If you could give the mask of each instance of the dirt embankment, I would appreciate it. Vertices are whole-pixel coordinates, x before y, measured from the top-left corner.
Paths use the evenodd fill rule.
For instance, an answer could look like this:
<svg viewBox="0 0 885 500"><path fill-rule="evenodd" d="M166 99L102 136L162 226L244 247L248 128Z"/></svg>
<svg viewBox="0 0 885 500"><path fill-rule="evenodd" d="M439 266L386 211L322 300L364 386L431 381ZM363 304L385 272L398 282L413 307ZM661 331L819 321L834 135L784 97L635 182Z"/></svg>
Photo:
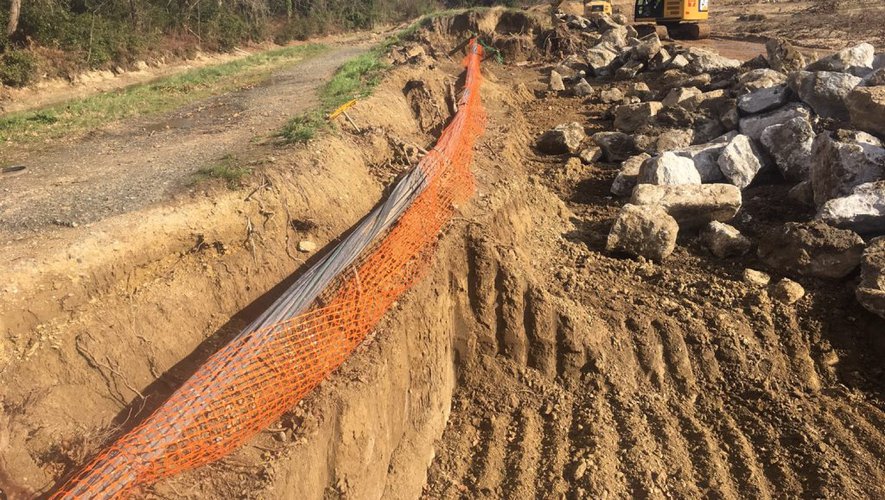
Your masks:
<svg viewBox="0 0 885 500"><path fill-rule="evenodd" d="M344 131L296 151L274 152L276 162L264 164L255 187L266 187L111 218L40 251L26 241L13 245L0 313L11 346L2 352L3 413L7 435L0 435L0 488L13 497L43 490L86 458L115 427L128 427L174 389L195 366L271 300L274 286L302 264L296 246L301 239L329 243L380 198L383 183L402 170L399 140L426 146L448 113L447 82L460 71L456 48L470 30L488 34L509 64L487 63L483 95L490 115L487 130L476 151L477 196L442 238L431 275L399 304L372 338L328 383L266 432L227 459L157 485L144 495L161 498L416 498L491 498L720 496L726 498L816 496L878 497L885 494L882 321L858 306L845 282L803 280L808 294L794 306L783 305L741 279L744 268L765 268L753 257L715 260L686 233L673 256L663 263L616 258L605 251L605 238L621 204L608 194L618 166L601 162L565 166L566 157L538 156L532 146L538 134L564 121L586 121L588 130L611 129L607 108L579 99L547 96L547 67L526 61L544 54L538 22L520 15L495 12L440 19L419 37L430 55L393 71L375 96L353 110L356 123L375 125L362 135ZM751 234L781 222L785 215L770 204L784 198L785 186L764 186L750 190L741 229Z"/></svg>

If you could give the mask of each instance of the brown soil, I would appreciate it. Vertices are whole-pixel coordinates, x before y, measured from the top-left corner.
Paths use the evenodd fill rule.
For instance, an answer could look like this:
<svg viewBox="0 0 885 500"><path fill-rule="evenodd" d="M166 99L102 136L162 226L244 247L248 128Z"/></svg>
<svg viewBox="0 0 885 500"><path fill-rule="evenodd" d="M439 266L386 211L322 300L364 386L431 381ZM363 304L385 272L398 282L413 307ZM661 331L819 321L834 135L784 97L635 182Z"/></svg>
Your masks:
<svg viewBox="0 0 885 500"><path fill-rule="evenodd" d="M618 165L598 164L568 170L565 157L539 157L530 146L539 133L565 120L585 123L589 132L611 128L602 108L577 99L546 96L546 66L524 61L537 54L529 37L514 34L527 26L493 12L474 19L439 20L424 36L440 54L436 60L395 69L375 96L354 108L355 121L376 126L364 134L342 131L301 148L254 152L258 173L253 187L158 205L65 231L48 241L29 238L7 245L0 296L2 404L0 434L0 488L13 499L44 491L93 452L108 435L132 425L166 396L208 355L267 304L305 257L293 249L300 238L328 244L380 198L383 185L405 167L399 143L428 144L446 109L447 82L461 70L456 55L443 56L463 39L465 27L483 27L511 57L505 66L487 60L483 94L489 114L488 127L476 150L477 195L443 237L431 275L399 303L366 345L332 379L273 427L225 460L159 484L142 494L154 498L387 498L821 497L878 498L885 496L884 321L864 311L853 298L856 276L842 281L800 280L808 294L794 306L784 306L740 279L745 267L778 274L752 257L722 260L710 256L691 234L682 234L677 252L662 264L618 258L604 251L605 237L621 202L607 194ZM753 239L786 220L806 220L811 214L784 201L788 186L776 184L750 188L736 226Z"/></svg>

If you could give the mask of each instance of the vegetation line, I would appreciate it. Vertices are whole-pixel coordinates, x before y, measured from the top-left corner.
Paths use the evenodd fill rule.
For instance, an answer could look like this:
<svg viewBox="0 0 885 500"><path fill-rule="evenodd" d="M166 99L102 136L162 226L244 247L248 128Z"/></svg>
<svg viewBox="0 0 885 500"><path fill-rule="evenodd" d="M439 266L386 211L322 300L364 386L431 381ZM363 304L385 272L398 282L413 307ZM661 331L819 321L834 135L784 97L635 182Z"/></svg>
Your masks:
<svg viewBox="0 0 885 500"><path fill-rule="evenodd" d="M268 51L219 65L199 68L152 82L54 105L37 110L15 113L0 117L0 143L10 144L31 142L61 137L91 129L121 119L136 116L160 113L177 108L189 102L256 84L266 79L269 74L283 66L318 55L329 49L321 44L307 44Z"/></svg>
<svg viewBox="0 0 885 500"><path fill-rule="evenodd" d="M386 39L367 53L348 61L337 70L330 81L319 90L320 105L315 109L295 116L277 133L284 143L304 143L314 138L318 132L326 127L328 123L327 116L333 111L350 100L368 97L380 83L388 66L383 60L391 47L411 37L420 29L429 25L436 18L459 13L469 9L451 9L437 11L422 17L407 27ZM485 10L480 7L471 10Z"/></svg>

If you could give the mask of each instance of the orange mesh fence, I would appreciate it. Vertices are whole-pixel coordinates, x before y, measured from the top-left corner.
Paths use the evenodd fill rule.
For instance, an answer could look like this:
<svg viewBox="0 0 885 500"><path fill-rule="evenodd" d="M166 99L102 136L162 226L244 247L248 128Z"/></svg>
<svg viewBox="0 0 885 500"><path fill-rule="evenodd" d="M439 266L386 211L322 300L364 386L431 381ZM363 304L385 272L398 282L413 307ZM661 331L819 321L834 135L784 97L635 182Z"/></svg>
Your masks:
<svg viewBox="0 0 885 500"><path fill-rule="evenodd" d="M232 452L287 411L341 365L370 332L394 302L426 272L439 235L458 205L467 201L474 191L474 181L470 168L474 144L486 121L479 94L482 48L473 41L466 60L467 76L459 110L433 149L416 168L422 170L426 181L422 190L388 233L331 284L310 311L274 325L241 335L209 359L180 389L145 421L110 445L56 492L52 498L125 498L157 480L210 463Z"/></svg>

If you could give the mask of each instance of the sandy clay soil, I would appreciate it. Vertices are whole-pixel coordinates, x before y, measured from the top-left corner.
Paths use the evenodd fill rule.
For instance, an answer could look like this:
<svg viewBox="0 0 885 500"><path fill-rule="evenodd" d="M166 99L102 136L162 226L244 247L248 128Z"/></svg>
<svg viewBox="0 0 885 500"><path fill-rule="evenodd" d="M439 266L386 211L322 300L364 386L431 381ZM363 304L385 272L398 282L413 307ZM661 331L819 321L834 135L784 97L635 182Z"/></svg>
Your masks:
<svg viewBox="0 0 885 500"><path fill-rule="evenodd" d="M782 277L752 256L725 260L712 257L690 233L681 234L677 251L663 263L626 259L605 251L605 239L622 202L608 194L619 165L597 162L566 167L567 157L540 156L532 147L538 134L562 122L580 121L590 133L612 128L604 107L585 100L546 94L549 62L532 37L541 21L497 11L438 20L419 36L430 56L395 68L376 94L352 111L363 132L344 129L300 148L261 148L250 153L259 168L252 184L232 194L221 188L198 198L149 203L132 213L115 213L35 245L31 239L8 243L0 315L3 320L0 383L6 387L0 417L0 490L13 499L46 492L116 433L131 427L182 382L202 360L249 322L314 255L297 253L298 240L330 244L380 198L388 182L414 162L403 142L427 147L449 113L448 85L461 70L455 49L470 30L485 33L505 55L505 65L486 60L483 94L490 120L476 150L477 194L442 237L431 274L394 308L367 344L312 396L230 457L139 492L147 498L680 498L885 498L885 322L861 308L853 298L855 276L841 281L802 279L807 296L789 307L770 298L768 289L743 282L743 269L754 268ZM748 188L736 226L753 239L786 220L809 220L814 214L785 200L789 186L774 183Z"/></svg>

